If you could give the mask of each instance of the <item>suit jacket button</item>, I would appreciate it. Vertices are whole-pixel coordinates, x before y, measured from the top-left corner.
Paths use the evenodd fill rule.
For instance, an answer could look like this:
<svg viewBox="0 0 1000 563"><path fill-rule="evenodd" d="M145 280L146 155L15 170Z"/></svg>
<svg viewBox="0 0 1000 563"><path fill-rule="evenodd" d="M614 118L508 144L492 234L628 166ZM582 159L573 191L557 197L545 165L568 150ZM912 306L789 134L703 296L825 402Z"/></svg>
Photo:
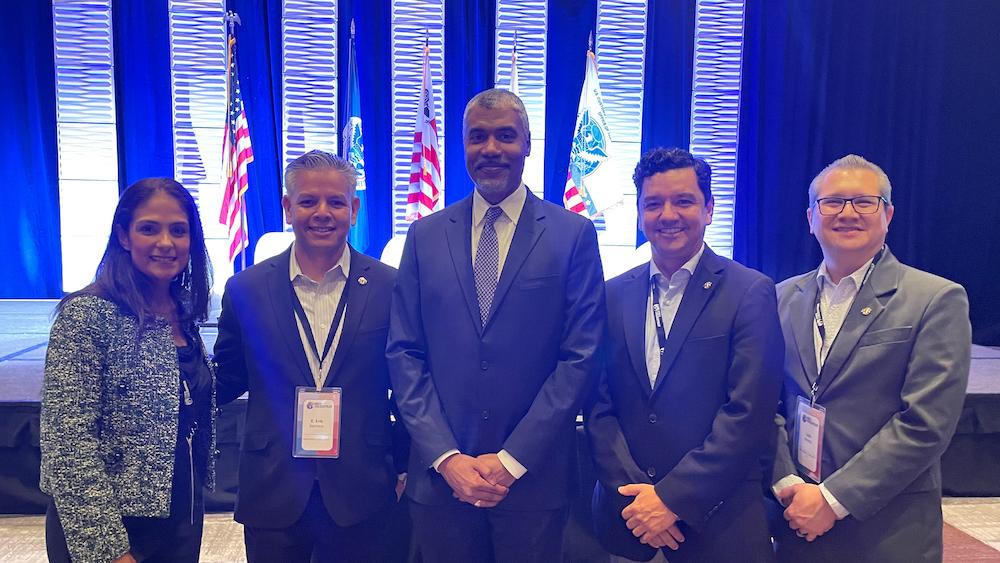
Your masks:
<svg viewBox="0 0 1000 563"><path fill-rule="evenodd" d="M648 418L649 422L649 423L654 424L656 423L658 419L656 414L655 413L651 413Z"/></svg>
<svg viewBox="0 0 1000 563"><path fill-rule="evenodd" d="M648 477L653 478L656 476L656 471L655 467L651 466L646 471Z"/></svg>
<svg viewBox="0 0 1000 563"><path fill-rule="evenodd" d="M217 459L222 456L220 455L222 454L221 450L217 449L213 451L213 456L216 460Z"/></svg>
<svg viewBox="0 0 1000 563"><path fill-rule="evenodd" d="M487 361L482 361L480 365L481 370L485 371L488 370L489 365Z"/></svg>
<svg viewBox="0 0 1000 563"><path fill-rule="evenodd" d="M488 420L490 414L488 410L483 410L481 414L483 420Z"/></svg>
<svg viewBox="0 0 1000 563"><path fill-rule="evenodd" d="M220 408L216 408L215 413L216 417L220 417L222 414L222 409Z"/></svg>

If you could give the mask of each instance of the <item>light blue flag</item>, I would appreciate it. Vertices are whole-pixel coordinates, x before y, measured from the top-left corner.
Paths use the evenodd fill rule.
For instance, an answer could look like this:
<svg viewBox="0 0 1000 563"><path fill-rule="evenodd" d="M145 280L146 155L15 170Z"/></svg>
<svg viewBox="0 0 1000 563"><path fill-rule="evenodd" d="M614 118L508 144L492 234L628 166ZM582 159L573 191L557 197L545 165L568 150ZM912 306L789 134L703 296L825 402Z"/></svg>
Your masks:
<svg viewBox="0 0 1000 563"><path fill-rule="evenodd" d="M360 113L360 98L355 50L354 31L354 25L352 20L352 33L349 54L349 72L347 93L348 97L347 104L348 118L343 131L343 156L357 169L358 175L356 194L359 199L359 208L356 223L349 235L349 243L360 252L366 252L369 245L369 224L367 210L367 205L364 151L362 132L362 123Z"/></svg>

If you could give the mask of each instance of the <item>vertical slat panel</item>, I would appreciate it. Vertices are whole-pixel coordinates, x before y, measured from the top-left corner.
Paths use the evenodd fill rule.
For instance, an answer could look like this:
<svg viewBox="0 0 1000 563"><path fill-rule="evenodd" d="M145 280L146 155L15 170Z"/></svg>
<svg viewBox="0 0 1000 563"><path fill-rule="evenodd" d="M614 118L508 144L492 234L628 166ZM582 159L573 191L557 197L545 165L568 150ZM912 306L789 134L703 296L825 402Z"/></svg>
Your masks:
<svg viewBox="0 0 1000 563"><path fill-rule="evenodd" d="M715 202L713 222L706 231L706 242L720 255L732 257L734 219L736 163L738 134L739 94L741 72L744 4L743 0L699 0L696 9L695 53L692 101L691 152L709 161L713 171L712 189Z"/></svg>
<svg viewBox="0 0 1000 563"><path fill-rule="evenodd" d="M53 0L54 48L56 80L61 245L63 261L62 287L66 291L73 291L86 285L92 280L107 241L118 195L118 166L113 74L113 55L111 9L110 0L93 1Z"/></svg>
<svg viewBox="0 0 1000 563"><path fill-rule="evenodd" d="M227 232L218 220L223 190L222 179L222 146L226 116L226 65L225 0L169 0L170 50L173 118L174 168L175 179L192 192L198 204L217 283L224 283L233 271L228 259Z"/></svg>
<svg viewBox="0 0 1000 563"><path fill-rule="evenodd" d="M444 0L393 0L391 30L392 56L392 119L393 135L392 140L393 162L393 234L405 234L410 222L405 217L414 130L418 109L422 70L423 50L426 39L430 43L430 71L435 101L439 140L439 158L442 168L440 177L444 178L444 89Z"/></svg>
<svg viewBox="0 0 1000 563"><path fill-rule="evenodd" d="M515 31L517 36L519 94L527 110L531 132L532 151L526 161L523 178L527 186L539 197L544 197L545 90L545 74L547 15L547 0L497 0L496 37L496 83L498 87L510 88L511 55L513 50Z"/></svg>
<svg viewBox="0 0 1000 563"><path fill-rule="evenodd" d="M614 178L624 195L622 202L606 210L603 217L604 229L599 232L599 241L606 275L610 277L626 270L634 260L636 215L635 190L631 176L640 155L647 7L647 0L599 0L596 40L598 71L613 147L609 162L614 172Z"/></svg>
<svg viewBox="0 0 1000 563"><path fill-rule="evenodd" d="M283 117L282 156L285 165L305 152L316 149L338 154L339 136L337 130L338 77L337 64L337 6L335 0L284 0L282 23L283 64L282 73L282 113Z"/></svg>

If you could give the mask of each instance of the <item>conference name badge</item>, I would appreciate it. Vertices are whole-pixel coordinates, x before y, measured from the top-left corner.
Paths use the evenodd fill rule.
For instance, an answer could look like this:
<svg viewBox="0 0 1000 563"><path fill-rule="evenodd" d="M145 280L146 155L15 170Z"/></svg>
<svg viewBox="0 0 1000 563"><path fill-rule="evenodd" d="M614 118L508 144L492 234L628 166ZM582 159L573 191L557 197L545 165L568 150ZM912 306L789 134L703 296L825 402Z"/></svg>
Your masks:
<svg viewBox="0 0 1000 563"><path fill-rule="evenodd" d="M797 402L796 419L796 440L797 462L810 478L816 482L821 482L821 473L822 449L826 410L821 405L812 403L800 395Z"/></svg>
<svg viewBox="0 0 1000 563"><path fill-rule="evenodd" d="M338 458L340 453L340 429L342 388L318 388L301 386L296 388L296 404L295 437L293 448L293 457L302 458Z"/></svg>

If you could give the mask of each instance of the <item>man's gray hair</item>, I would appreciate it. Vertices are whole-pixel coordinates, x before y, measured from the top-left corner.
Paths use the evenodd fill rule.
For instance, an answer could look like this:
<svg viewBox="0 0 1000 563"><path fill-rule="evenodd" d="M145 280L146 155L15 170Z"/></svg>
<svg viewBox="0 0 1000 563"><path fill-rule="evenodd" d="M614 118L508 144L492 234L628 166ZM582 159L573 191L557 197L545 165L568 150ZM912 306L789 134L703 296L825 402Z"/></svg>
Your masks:
<svg viewBox="0 0 1000 563"><path fill-rule="evenodd" d="M530 142L530 131L528 117L525 107L521 99L515 94L509 90L497 88L493 88L481 92L477 94L467 103L463 116L463 132L464 134L470 111L475 105L487 109L513 109L520 119L526 137Z"/></svg>
<svg viewBox="0 0 1000 563"><path fill-rule="evenodd" d="M836 170L869 170L877 176L879 192L888 205L892 204L891 194L892 188L889 178L879 166L858 155L849 154L834 161L825 167L810 183L808 191L810 207L816 202L818 185L832 172Z"/></svg>
<svg viewBox="0 0 1000 563"><path fill-rule="evenodd" d="M312 150L298 157L288 164L284 172L285 193L291 194L297 174L305 170L328 169L341 173L350 184L350 198L354 197L357 184L358 173L354 166L347 160L336 155L320 150Z"/></svg>

